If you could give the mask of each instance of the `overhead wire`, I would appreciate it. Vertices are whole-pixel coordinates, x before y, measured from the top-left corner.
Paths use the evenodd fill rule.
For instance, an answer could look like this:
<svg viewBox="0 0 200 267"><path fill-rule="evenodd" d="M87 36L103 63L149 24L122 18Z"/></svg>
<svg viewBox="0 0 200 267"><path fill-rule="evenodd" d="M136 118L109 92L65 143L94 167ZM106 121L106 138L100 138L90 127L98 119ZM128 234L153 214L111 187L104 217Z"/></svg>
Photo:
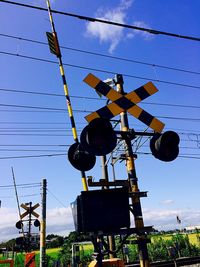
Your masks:
<svg viewBox="0 0 200 267"><path fill-rule="evenodd" d="M38 95L51 96L62 97L64 96L60 94L46 93L31 91L18 90L12 89L8 89L0 88L0 91L3 91L15 93L22 93L29 94ZM153 105L164 106L186 108L195 108L199 109L200 107L200 106L187 105L175 104L165 103L161 103L149 102L143 101L142 104ZM105 101L105 98L90 97L84 96L72 95L71 98L87 100L94 100Z"/></svg>
<svg viewBox="0 0 200 267"><path fill-rule="evenodd" d="M174 82L163 80L155 79L147 77L143 77L129 74L123 73L120 74L126 77L143 80L152 81L156 82L161 83L183 87L198 89L200 89L200 86L193 85L181 83ZM17 53L13 53L4 51L0 51L0 54L8 55L10 56L14 56L27 59L43 62L48 63L57 64L57 62L52 60L44 59L37 57L30 56L24 55ZM110 74L115 75L117 72L100 69L89 67L72 64L67 63L63 63L64 66L68 66L70 67L82 69L86 70L93 71Z"/></svg>
<svg viewBox="0 0 200 267"><path fill-rule="evenodd" d="M49 157L54 157L61 156L65 156L68 154L64 153L60 153L58 154L47 154L35 155L19 156L2 157L0 157L0 160L12 159L16 159L29 158L34 158Z"/></svg>
<svg viewBox="0 0 200 267"><path fill-rule="evenodd" d="M81 53L108 58L127 62L139 64L154 67L161 68L169 70L182 72L187 73L200 75L200 72L190 70L186 69L182 69L180 68L163 65L152 63L142 61L126 58L116 56L112 56L107 54L98 53L93 51L84 50L76 48L69 47L63 46L60 45L60 48L67 50L73 51ZM27 38L0 33L0 36L15 39L22 41L24 41L48 46L50 45L46 42L44 42Z"/></svg>
<svg viewBox="0 0 200 267"><path fill-rule="evenodd" d="M49 122L42 122L40 121L36 122L18 121L19 122L13 121L6 121L4 122L0 121L0 125L4 124L8 124L15 125L13 124L20 125L52 125L65 125L70 123L64 122L59 122L55 121ZM172 128L169 129L172 130L178 131L185 132L189 131L191 133L200 133L200 131L196 130L188 129ZM132 128L135 127L140 127L140 125L136 124L132 124ZM82 125L86 125L86 123L84 122L78 122L79 125L84 124ZM1 144L0 146L4 146L4 144ZM43 144L40 144L40 146L43 146ZM23 146L22 144L19 146ZM142 131L141 129L140 131ZM54 146L53 144L52 146ZM167 127L166 128L167 130ZM49 145L50 147L50 144ZM62 147L62 144L61 145Z"/></svg>
<svg viewBox="0 0 200 267"><path fill-rule="evenodd" d="M48 188L47 191L47 192L51 194L54 198L55 199L56 199L58 203L59 203L64 207L66 208L66 205L61 202L55 195L56 194L52 193Z"/></svg>
<svg viewBox="0 0 200 267"><path fill-rule="evenodd" d="M137 26L120 23L115 22L91 17L81 15L65 12L55 10L51 9L51 12L57 14L73 17L82 20L84 20L92 22L98 22L102 23L130 29L147 32L147 33L159 35L164 35L177 38L190 40L193 41L200 41L200 38L192 36L189 36L178 34L162 31L152 29L148 28L140 27ZM33 9L44 11L48 11L48 9L46 8L21 3L5 0L0 0L0 2L16 5Z"/></svg>
<svg viewBox="0 0 200 267"><path fill-rule="evenodd" d="M46 107L32 106L24 105L20 105L4 104L0 103L0 107L1 106L18 107L19 108L36 109L47 110L51 112L53 111L57 112L55 111L65 112L66 110L67 109L56 108ZM200 119L199 118L195 118L179 117L163 116L157 116L155 117L164 119L181 120L197 122L200 121ZM93 111L89 110L74 109L74 112L83 113L90 113ZM40 111L35 111L35 110L31 112L42 112ZM27 112L29 111L25 111L23 112ZM20 110L19 112L21 112Z"/></svg>
<svg viewBox="0 0 200 267"><path fill-rule="evenodd" d="M35 185L40 186L42 185L39 183L28 183L24 184L16 184L16 187L33 186L37 186ZM0 185L0 188L12 188L15 186L13 185Z"/></svg>

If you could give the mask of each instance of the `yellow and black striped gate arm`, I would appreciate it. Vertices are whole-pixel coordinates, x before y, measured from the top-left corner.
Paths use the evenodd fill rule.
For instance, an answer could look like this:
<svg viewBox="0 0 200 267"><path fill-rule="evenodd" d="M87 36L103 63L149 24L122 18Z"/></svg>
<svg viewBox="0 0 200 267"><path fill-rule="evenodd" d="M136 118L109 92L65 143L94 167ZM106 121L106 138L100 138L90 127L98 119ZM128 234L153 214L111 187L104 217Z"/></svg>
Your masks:
<svg viewBox="0 0 200 267"><path fill-rule="evenodd" d="M50 21L52 30L52 33L47 32L47 36L51 53L55 54L57 56L58 60L61 77L62 77L64 92L66 99L68 111L69 116L72 130L72 132L75 143L77 143L79 142L77 132L71 104L68 87L63 65L62 61L62 57L59 44L57 35L55 29L54 23L49 0L46 0L49 16ZM81 171L81 173L83 188L84 191L87 191L88 189L85 173L84 171Z"/></svg>

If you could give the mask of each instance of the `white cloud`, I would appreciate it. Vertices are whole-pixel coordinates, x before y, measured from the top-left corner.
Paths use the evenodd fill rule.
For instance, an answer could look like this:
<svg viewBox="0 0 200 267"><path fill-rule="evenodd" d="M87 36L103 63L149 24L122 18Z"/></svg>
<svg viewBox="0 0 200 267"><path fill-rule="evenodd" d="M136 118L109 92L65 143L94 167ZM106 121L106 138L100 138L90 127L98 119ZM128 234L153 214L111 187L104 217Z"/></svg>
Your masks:
<svg viewBox="0 0 200 267"><path fill-rule="evenodd" d="M47 226L47 234L53 233L56 234L68 235L68 233L74 230L74 226L72 216L71 209L72 208L69 207L65 208L60 208L48 209L47 212L46 224ZM0 242L8 240L12 238L15 238L19 236L19 231L15 226L16 222L19 220L19 216L17 210L18 209L2 208L0 210L0 231L1 235L0 238Z"/></svg>
<svg viewBox="0 0 200 267"><path fill-rule="evenodd" d="M152 226L157 229L160 230L174 229L179 227L194 226L199 225L200 219L200 210L184 209L143 209L144 222L145 226ZM72 215L70 206L66 208L56 208L47 210L47 234L57 234L67 236L69 232L74 231L74 227ZM0 208L0 231L1 235L0 238L0 242L8 240L19 236L18 229L14 226L19 219L19 217L16 209ZM180 216L179 217L181 221L181 225L177 225L176 216Z"/></svg>
<svg viewBox="0 0 200 267"><path fill-rule="evenodd" d="M112 53L120 42L121 41L126 39L130 39L138 35L142 36L145 40L149 40L153 36L150 34L145 32L134 30L132 30L127 33L123 27L120 27L102 23L96 22L88 22L86 28L86 35L87 37L91 37L98 38L101 44L102 43L108 43L109 45L109 53ZM121 1L117 7L111 9L99 8L96 14L96 18L104 20L111 21L123 24L126 24L127 13L129 8L130 8L133 3L133 0L121 0ZM136 21L132 24L139 27L141 27L148 28L148 27L144 22L140 21Z"/></svg>
<svg viewBox="0 0 200 267"><path fill-rule="evenodd" d="M0 241L8 240L9 239L17 236L18 235L18 231L15 227L16 222L18 221L19 217L17 213L16 209L2 208L0 210L0 219L1 217L0 224L0 230L1 234Z"/></svg>
<svg viewBox="0 0 200 267"><path fill-rule="evenodd" d="M161 204L167 205L175 203L174 202L174 200L168 199L166 200L161 201Z"/></svg>
<svg viewBox="0 0 200 267"><path fill-rule="evenodd" d="M182 228L188 226L194 226L199 224L200 218L200 210L184 209L185 210L177 209L178 210L172 209L153 209L155 210L144 209L143 213L144 217L145 225L152 225L157 229L161 229L165 230L170 229L174 229L180 227ZM181 221L181 225L178 226L176 218L178 215Z"/></svg>
<svg viewBox="0 0 200 267"><path fill-rule="evenodd" d="M153 34L151 34L145 31L137 30L133 30L130 32L126 34L127 38L131 39L138 35L142 37L143 37L143 39L147 40L147 41L152 39L153 38ZM145 28L150 29L150 28L145 22L141 21L134 21L133 23L133 27L134 26L141 28Z"/></svg>
<svg viewBox="0 0 200 267"><path fill-rule="evenodd" d="M120 41L123 37L123 29L124 28L111 25L95 22L88 22L86 30L87 36L90 36L94 37L99 38L100 42L103 42L110 43L109 52L112 53ZM126 12L128 8L132 5L133 1L131 0L122 0L119 5L111 10L106 10L102 8L100 8L97 12L96 17L99 19L111 21L119 23L125 23Z"/></svg>
<svg viewBox="0 0 200 267"><path fill-rule="evenodd" d="M58 208L52 209L47 211L47 233L54 233L61 234L66 236L69 232L74 230L73 220L72 215L71 208L69 207L67 208Z"/></svg>

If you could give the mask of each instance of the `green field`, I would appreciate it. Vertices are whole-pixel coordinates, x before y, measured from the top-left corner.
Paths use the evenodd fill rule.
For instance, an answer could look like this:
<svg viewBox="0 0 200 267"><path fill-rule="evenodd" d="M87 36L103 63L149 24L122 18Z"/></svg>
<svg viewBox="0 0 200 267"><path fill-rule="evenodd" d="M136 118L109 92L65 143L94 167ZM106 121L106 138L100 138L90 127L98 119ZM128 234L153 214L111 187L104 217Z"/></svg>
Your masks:
<svg viewBox="0 0 200 267"><path fill-rule="evenodd" d="M189 242L194 245L200 246L200 240L198 239L198 235L195 233L191 233L189 234L183 234L181 235L185 236L187 235L189 239ZM173 235L171 234L163 234L165 235L157 234L159 235L155 235L151 236L151 241L152 243L160 238L164 239L165 240L171 240Z"/></svg>
<svg viewBox="0 0 200 267"><path fill-rule="evenodd" d="M149 249L149 253L151 260L157 260L162 259L169 256L166 248L170 245L175 244L176 240L180 243L182 242L184 248L179 255L184 256L184 253L188 254L187 247L187 242L182 240L189 240L189 244L192 246L193 245L198 249L197 253L200 254L200 239L198 234L194 233L187 234L183 233L184 234L154 234L150 236L151 240L151 244L148 245ZM46 253L47 257L48 267L54 266L54 262L59 259L59 253L61 250L61 248L50 248L46 249ZM92 255L93 251L93 244L80 244L79 248L80 252L79 256L82 260L86 255L86 257ZM24 266L25 253L17 253L15 256L15 263L14 267L20 267ZM136 260L138 256L137 249L137 245L129 245L129 250L130 256L132 260ZM36 255L36 267L39 267L40 254L39 250L35 251ZM0 267L8 267L10 264L0 264ZM0 253L0 260L6 259ZM129 240L133 240L135 238L129 238ZM12 252L8 257L11 257ZM123 256L120 253L119 257ZM186 256L193 255L190 254Z"/></svg>

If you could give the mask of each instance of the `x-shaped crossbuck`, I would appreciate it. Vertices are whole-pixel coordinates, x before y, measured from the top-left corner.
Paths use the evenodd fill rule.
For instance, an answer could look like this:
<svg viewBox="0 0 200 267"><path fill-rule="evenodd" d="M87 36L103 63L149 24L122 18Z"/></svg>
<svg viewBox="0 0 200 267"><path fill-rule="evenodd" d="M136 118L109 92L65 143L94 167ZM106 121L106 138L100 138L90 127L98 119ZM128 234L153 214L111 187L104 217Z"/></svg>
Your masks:
<svg viewBox="0 0 200 267"><path fill-rule="evenodd" d="M21 217L20 215L21 219L22 219L27 216L27 215L31 213L31 214L37 218L39 217L39 213L38 215L34 210L40 206L38 202L37 204L33 205L35 206L29 207L24 204L21 204L21 207L26 210L22 215L21 213Z"/></svg>
<svg viewBox="0 0 200 267"><path fill-rule="evenodd" d="M138 106L136 104L150 96L158 91L158 90L151 81L133 91L127 94L123 95L118 92L114 89L108 85L92 74L90 73L85 77L84 82L91 86L93 88L99 93L103 95L113 102L101 108L96 111L91 113L85 117L88 122L90 122L96 118L103 118L110 119L119 114L126 111L145 124L156 132L162 132L164 125L161 121L156 118Z"/></svg>

